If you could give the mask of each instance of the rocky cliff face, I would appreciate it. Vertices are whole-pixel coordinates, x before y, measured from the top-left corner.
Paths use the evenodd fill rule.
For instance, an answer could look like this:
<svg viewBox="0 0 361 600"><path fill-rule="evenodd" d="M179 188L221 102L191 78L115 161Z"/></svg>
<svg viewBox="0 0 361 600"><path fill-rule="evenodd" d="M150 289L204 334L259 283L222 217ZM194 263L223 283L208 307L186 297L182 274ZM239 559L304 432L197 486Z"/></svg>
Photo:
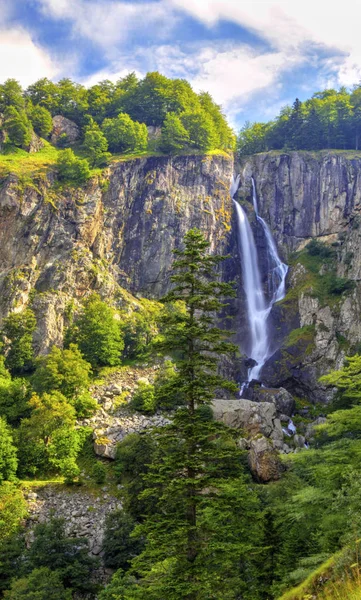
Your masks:
<svg viewBox="0 0 361 600"><path fill-rule="evenodd" d="M232 205L229 195L229 186L234 169L233 160L220 156L184 156L178 157L154 157L114 163L99 180L94 179L83 189L61 189L52 174L35 177L31 185L25 185L12 175L2 182L0 192L0 320L12 310L20 311L31 302L38 320L35 342L37 351L44 353L54 344L61 344L69 304L80 299L92 289L118 306L135 301L134 296L160 297L167 289L173 249L180 245L185 232L191 227L199 227L211 242L212 251L230 253L232 257L223 264L221 277L237 281L238 299L228 307L241 349L247 336L245 308ZM252 217L251 176L255 178L260 213L271 227L282 256L290 265L287 297L274 308L271 322L275 353L263 372L263 379L269 386L284 387L297 395L324 401L330 394L317 383L320 375L342 364L345 356L361 343L361 157L348 152L320 153L261 153L242 161L236 168L242 174L238 198ZM353 282L353 289L330 297L320 296L299 254L311 238L316 238L333 248L334 276ZM253 225L265 281L268 270L264 238L253 218ZM324 265L316 276L322 278Z"/></svg>
<svg viewBox="0 0 361 600"><path fill-rule="evenodd" d="M270 225L284 258L291 266L288 281L288 293L285 300L275 308L273 318L274 335L282 349L276 353L264 370L263 377L269 385L277 386L282 385L300 396L307 396L313 400L326 400L331 393L321 387L317 380L322 374L341 365L347 352L354 351L361 340L361 285L360 281L361 257L361 156L340 152L306 153L292 152L288 153L266 153L253 156L238 165L241 173L240 201L250 209L251 193L251 176L255 178L260 213ZM333 293L327 297L319 293L317 280L325 274L325 266L321 264L317 277L311 277L299 253L312 237L325 243L332 249L332 265L334 276L354 283L346 293ZM262 249L262 238L257 230L258 246ZM298 332L292 336L288 335L294 328ZM261 262L266 265L265 257Z"/></svg>
<svg viewBox="0 0 361 600"><path fill-rule="evenodd" d="M14 175L3 181L0 190L0 320L12 310L21 311L30 301L38 319L35 343L38 351L46 352L52 344L61 344L68 303L93 290L119 304L128 299L124 289L143 296L157 297L165 292L169 284L169 271L172 260L172 250L180 244L185 232L192 227L198 227L206 233L213 250L222 251L229 245L232 213L229 189L233 168L233 161L224 157L187 156L139 159L116 163L109 168L101 181L93 180L83 189L61 189L52 175L35 177L31 185L24 186Z"/></svg>

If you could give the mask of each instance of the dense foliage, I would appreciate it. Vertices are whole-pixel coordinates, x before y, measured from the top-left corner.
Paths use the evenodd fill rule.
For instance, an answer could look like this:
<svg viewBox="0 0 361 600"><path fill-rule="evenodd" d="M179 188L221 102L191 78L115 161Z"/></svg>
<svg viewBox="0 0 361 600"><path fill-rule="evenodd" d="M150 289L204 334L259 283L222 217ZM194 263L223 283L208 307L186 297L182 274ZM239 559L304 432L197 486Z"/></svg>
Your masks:
<svg viewBox="0 0 361 600"><path fill-rule="evenodd" d="M207 93L196 94L187 81L180 79L170 79L154 71L140 80L133 72L114 83L106 80L87 88L66 78L56 83L44 78L31 85L24 91L16 80L10 79L0 85L0 112L2 116L0 126L6 141L4 151L8 152L17 147L28 149L34 133L48 140L53 129L52 117L60 115L74 122L79 127L80 138L73 149L87 158L91 168L105 166L113 153L142 153L148 150L169 153L217 150L233 150L235 146L235 137L221 109ZM60 178L64 182L79 185L85 182L90 175L88 165L80 158L76 158L69 152L61 155L57 166ZM57 139L57 147L67 149L70 141L64 132Z"/></svg>
<svg viewBox="0 0 361 600"><path fill-rule="evenodd" d="M246 155L269 150L305 150L336 149L359 149L360 145L361 121L361 86L357 85L349 92L345 87L339 90L329 89L316 93L309 99L304 102L296 99L292 107L286 105L275 120L267 123L246 123L238 137L237 147L240 154Z"/></svg>

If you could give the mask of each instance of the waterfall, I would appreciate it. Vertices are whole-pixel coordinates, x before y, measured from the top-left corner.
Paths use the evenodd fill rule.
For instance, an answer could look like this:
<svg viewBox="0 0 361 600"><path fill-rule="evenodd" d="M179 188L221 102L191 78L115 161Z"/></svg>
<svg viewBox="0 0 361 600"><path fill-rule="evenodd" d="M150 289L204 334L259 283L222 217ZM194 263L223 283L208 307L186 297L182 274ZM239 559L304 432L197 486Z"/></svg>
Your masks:
<svg viewBox="0 0 361 600"><path fill-rule="evenodd" d="M285 283L288 267L280 260L272 234L266 222L259 215L255 183L252 177L253 204L257 220L263 230L267 245L267 251L270 268L267 295L264 293L259 266L257 250L252 230L245 212L238 202L233 200L235 206L237 218L239 246L243 277L243 282L246 299L247 313L250 335L249 357L257 363L249 369L247 379L242 388L254 379L258 379L263 366L271 354L268 326L267 321L274 303L282 299L285 294ZM230 192L233 199L239 185L240 176L233 179Z"/></svg>
<svg viewBox="0 0 361 600"><path fill-rule="evenodd" d="M275 242L269 227L262 217L259 216L258 211L258 205L255 182L252 176L253 204L257 220L262 226L265 236L267 244L267 251L271 266L269 282L269 290L271 294L271 300L272 305L285 297L285 283L288 270L288 266L280 260Z"/></svg>

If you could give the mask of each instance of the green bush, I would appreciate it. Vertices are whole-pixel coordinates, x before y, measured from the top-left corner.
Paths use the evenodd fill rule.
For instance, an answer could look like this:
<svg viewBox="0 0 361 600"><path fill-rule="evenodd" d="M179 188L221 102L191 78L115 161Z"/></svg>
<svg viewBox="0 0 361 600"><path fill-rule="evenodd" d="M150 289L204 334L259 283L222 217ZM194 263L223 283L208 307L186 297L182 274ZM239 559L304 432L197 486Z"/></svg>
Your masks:
<svg viewBox="0 0 361 600"><path fill-rule="evenodd" d="M161 137L159 141L159 148L164 152L175 153L185 149L189 145L190 139L189 133L184 126L179 116L173 113L168 113L162 127Z"/></svg>
<svg viewBox="0 0 361 600"><path fill-rule="evenodd" d="M108 142L104 134L93 120L91 122L85 129L83 147L91 166L93 167L105 167L111 156L111 155L108 151Z"/></svg>
<svg viewBox="0 0 361 600"><path fill-rule="evenodd" d="M91 176L89 165L86 159L80 159L75 156L73 151L69 148L59 153L57 161L57 168L59 180L65 183L69 183L75 185L83 185Z"/></svg>
<svg viewBox="0 0 361 600"><path fill-rule="evenodd" d="M61 392L75 408L78 416L84 417L89 416L93 413L97 406L96 402L91 396L88 391L90 380L91 366L83 357L80 351L76 345L70 344L69 348L63 350L53 346L50 352L47 356L38 358L36 362L36 370L32 378L32 384L35 391L40 394L57 390Z"/></svg>
<svg viewBox="0 0 361 600"><path fill-rule="evenodd" d="M93 367L106 366L115 366L120 364L122 353L124 349L124 341L121 332L119 322L116 318L116 314L115 310L102 301L98 295L92 294L85 302L82 310L69 329L66 335L66 343L73 342L77 344L84 357Z"/></svg>
<svg viewBox="0 0 361 600"><path fill-rule="evenodd" d="M10 428L3 417L0 417L0 486L3 481L13 481L15 478L18 464L16 447L13 442L13 436Z"/></svg>
<svg viewBox="0 0 361 600"><path fill-rule="evenodd" d="M335 257L336 254L334 249L319 241L315 239L313 239L307 244L306 248L307 252L312 256L319 256L320 258L327 259Z"/></svg>
<svg viewBox="0 0 361 600"><path fill-rule="evenodd" d="M10 590L4 592L4 598L8 600L72 600L72 594L70 590L66 590L63 585L59 574L48 568L42 568L34 569L28 576L13 580Z"/></svg>
<svg viewBox="0 0 361 600"><path fill-rule="evenodd" d="M132 408L143 413L154 413L156 409L156 401L155 394L154 385L144 382L140 382L137 389L134 394L130 404Z"/></svg>
<svg viewBox="0 0 361 600"><path fill-rule="evenodd" d="M96 483L100 485L104 483L106 479L107 470L106 469L105 465L99 461L96 461L93 467L92 472L92 476Z"/></svg>
<svg viewBox="0 0 361 600"><path fill-rule="evenodd" d="M32 129L31 123L25 111L19 110L11 106L6 110L4 128L8 135L9 141L16 146L26 148L31 142L33 130Z"/></svg>
<svg viewBox="0 0 361 600"><path fill-rule="evenodd" d="M121 112L116 118L103 120L102 130L109 144L109 149L113 152L126 152L146 150L148 141L148 133L146 125L133 121L129 115Z"/></svg>
<svg viewBox="0 0 361 600"><path fill-rule="evenodd" d="M8 317L3 320L2 334L4 346L3 347L3 352L5 356L5 364L12 374L16 374L26 372L32 370L34 366L33 335L36 327L36 319L32 310L28 309L19 313L11 313Z"/></svg>
<svg viewBox="0 0 361 600"><path fill-rule="evenodd" d="M36 134L43 138L48 138L53 128L52 116L49 111L45 108L39 105L38 105L31 108L29 112L30 119L33 127Z"/></svg>

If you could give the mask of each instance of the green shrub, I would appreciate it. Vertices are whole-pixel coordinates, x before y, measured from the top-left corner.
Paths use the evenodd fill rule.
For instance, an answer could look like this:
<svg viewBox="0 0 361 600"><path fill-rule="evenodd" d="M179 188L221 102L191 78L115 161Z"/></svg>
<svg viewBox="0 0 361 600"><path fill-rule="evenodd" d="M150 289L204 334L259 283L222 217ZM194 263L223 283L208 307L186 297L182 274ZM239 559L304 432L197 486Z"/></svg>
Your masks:
<svg viewBox="0 0 361 600"><path fill-rule="evenodd" d="M91 176L89 165L86 159L80 159L75 156L73 151L69 148L59 153L57 161L57 168L59 180L65 183L69 183L75 185L83 185Z"/></svg>
<svg viewBox="0 0 361 600"><path fill-rule="evenodd" d="M61 392L75 408L78 416L84 417L92 414L96 408L97 404L88 391L90 380L91 366L83 357L78 347L74 344L70 344L69 348L63 350L53 346L50 352L47 356L38 358L36 362L37 367L32 379L32 384L35 391L40 394L57 390Z"/></svg>
<svg viewBox="0 0 361 600"><path fill-rule="evenodd" d="M335 257L335 250L332 248L321 242L320 243L317 239L313 239L307 244L306 248L307 252L312 256L319 256L320 258L327 259Z"/></svg>
<svg viewBox="0 0 361 600"><path fill-rule="evenodd" d="M54 572L48 568L42 568L34 569L28 576L13 580L10 590L4 592L4 598L8 600L72 600L72 594L70 590L66 590L63 585L60 576L56 571Z"/></svg>
<svg viewBox="0 0 361 600"><path fill-rule="evenodd" d="M109 149L113 152L125 152L146 150L148 142L148 133L146 125L133 121L129 115L121 112L116 118L103 120L102 130L109 144Z"/></svg>
<svg viewBox="0 0 361 600"><path fill-rule="evenodd" d="M92 167L101 167L106 166L111 156L111 155L108 151L108 142L104 134L93 120L91 122L85 129L83 147Z"/></svg>
<svg viewBox="0 0 361 600"><path fill-rule="evenodd" d="M47 138L50 134L53 128L53 124L51 115L49 111L45 108L39 105L38 105L31 108L29 112L30 119L33 126L34 130L40 137Z"/></svg>
<svg viewBox="0 0 361 600"><path fill-rule="evenodd" d="M107 471L105 466L102 462L98 461L96 461L93 467L92 472L92 476L96 483L100 485L104 483L106 479L106 477Z"/></svg>
<svg viewBox="0 0 361 600"><path fill-rule="evenodd" d="M8 135L10 143L11 143L19 147L25 148L30 145L33 130L31 124L25 111L19 111L11 105L6 111L4 127Z"/></svg>
<svg viewBox="0 0 361 600"><path fill-rule="evenodd" d="M122 355L124 348L124 341L121 332L119 322L116 318L116 313L114 309L101 300L97 294L92 294L84 303L82 310L69 329L66 334L66 343L76 343L84 357L93 367L106 366L115 366L120 364Z"/></svg>
<svg viewBox="0 0 361 600"><path fill-rule="evenodd" d="M13 436L10 428L3 417L0 417L0 486L3 481L13 481L15 478L18 464L16 447L13 442Z"/></svg>
<svg viewBox="0 0 361 600"><path fill-rule="evenodd" d="M143 413L154 413L156 409L156 401L155 394L154 385L144 382L140 382L137 389L134 394L130 404L132 408Z"/></svg>
<svg viewBox="0 0 361 600"><path fill-rule="evenodd" d="M33 335L36 327L36 319L32 310L28 309L19 313L11 313L3 322L2 335L4 344L3 351L5 358L5 364L12 374L16 374L26 372L32 370L34 366Z"/></svg>

